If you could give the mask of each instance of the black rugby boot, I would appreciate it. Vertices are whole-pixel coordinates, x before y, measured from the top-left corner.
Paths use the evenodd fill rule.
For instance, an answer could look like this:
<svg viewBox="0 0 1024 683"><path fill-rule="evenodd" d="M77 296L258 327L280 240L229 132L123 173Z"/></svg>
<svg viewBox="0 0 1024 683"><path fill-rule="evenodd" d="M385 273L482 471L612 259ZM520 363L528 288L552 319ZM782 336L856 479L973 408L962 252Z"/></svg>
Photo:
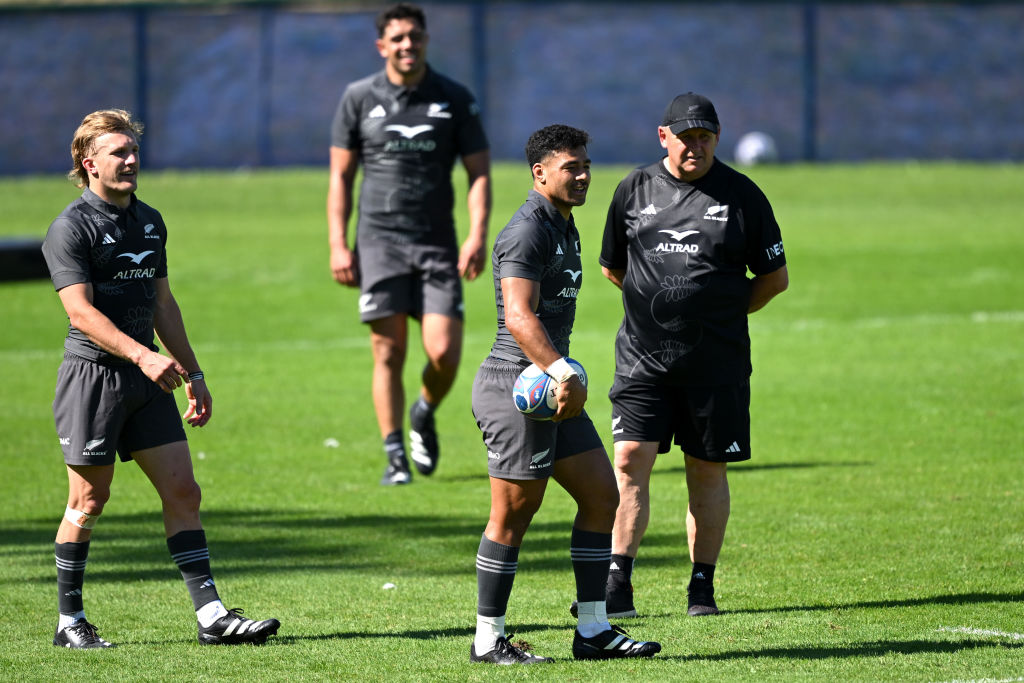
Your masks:
<svg viewBox="0 0 1024 683"><path fill-rule="evenodd" d="M228 609L228 614L222 617L206 628L199 625L198 630L198 639L201 644L211 645L254 644L263 644L269 636L276 634L280 626L280 622L276 619L254 621L243 616L243 609Z"/></svg>
<svg viewBox="0 0 1024 683"><path fill-rule="evenodd" d="M632 658L644 658L651 657L661 651L661 643L646 641L636 641L630 638L622 628L613 625L610 629L590 638L582 637L578 630L575 632L572 649L574 658L581 660Z"/></svg>
<svg viewBox="0 0 1024 683"><path fill-rule="evenodd" d="M62 629L58 627L55 632L53 642L55 646L73 649L92 649L116 647L115 645L98 636L96 627L84 619L80 619L74 623Z"/></svg>
<svg viewBox="0 0 1024 683"><path fill-rule="evenodd" d="M530 646L524 642L520 642L514 645L505 637L499 637L494 648L489 652L478 655L475 650L475 643L471 645L470 661L474 663L484 662L503 665L550 663L554 661L550 658L534 655L529 652Z"/></svg>
<svg viewBox="0 0 1024 683"><path fill-rule="evenodd" d="M420 474L427 476L433 473L437 466L440 454L439 443L435 427L434 414L422 405L420 399L411 406L409 415L410 423L410 450L413 463Z"/></svg>

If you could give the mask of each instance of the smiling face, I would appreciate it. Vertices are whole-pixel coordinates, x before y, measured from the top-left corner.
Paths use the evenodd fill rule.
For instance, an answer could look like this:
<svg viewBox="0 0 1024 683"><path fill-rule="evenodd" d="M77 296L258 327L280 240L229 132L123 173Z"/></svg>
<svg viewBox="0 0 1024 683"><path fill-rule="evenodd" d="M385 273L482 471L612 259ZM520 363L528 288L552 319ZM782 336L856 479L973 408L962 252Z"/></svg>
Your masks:
<svg viewBox="0 0 1024 683"><path fill-rule="evenodd" d="M385 60L385 68L390 81L396 84L413 85L425 74L426 64L425 56L428 36L424 29L414 20L407 18L391 20L384 28L382 36L375 42L379 53Z"/></svg>
<svg viewBox="0 0 1024 683"><path fill-rule="evenodd" d="M717 145L721 134L702 128L689 128L675 135L665 125L658 128L661 146L666 149L668 154L665 164L666 168L673 176L687 182L692 182L704 176L712 166Z"/></svg>
<svg viewBox="0 0 1024 683"><path fill-rule="evenodd" d="M137 189L137 180L139 168L139 144L133 135L122 132L114 132L101 135L93 142L92 151L81 162L88 174L88 187L98 196L107 202L123 208L128 206L132 195Z"/></svg>
<svg viewBox="0 0 1024 683"><path fill-rule="evenodd" d="M584 205L591 178L591 161L585 147L580 147L570 150L565 150L551 153L532 166L534 181L534 189L546 197L566 219L570 216L572 207Z"/></svg>

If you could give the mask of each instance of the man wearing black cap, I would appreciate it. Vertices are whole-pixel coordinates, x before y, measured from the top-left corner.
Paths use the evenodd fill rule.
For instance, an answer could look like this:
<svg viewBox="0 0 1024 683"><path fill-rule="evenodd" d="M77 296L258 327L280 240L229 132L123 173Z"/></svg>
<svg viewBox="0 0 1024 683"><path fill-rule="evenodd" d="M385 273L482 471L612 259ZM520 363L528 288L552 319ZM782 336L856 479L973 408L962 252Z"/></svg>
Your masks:
<svg viewBox="0 0 1024 683"><path fill-rule="evenodd" d="M649 519L649 480L657 454L668 452L673 441L683 449L688 492L687 531L692 573L688 588L688 615L695 616L718 614L712 581L730 510L726 463L749 459L750 344L747 317L789 286L781 233L768 200L750 179L727 166L713 156L721 135L717 111L707 98L691 92L675 97L665 111L657 136L668 155L654 163L634 170L617 186L607 217L600 259L604 275L623 291L624 318L616 339L616 373L610 394L616 474L620 497L613 534L613 553L607 588L608 617L635 616L631 578L632 566Z"/></svg>

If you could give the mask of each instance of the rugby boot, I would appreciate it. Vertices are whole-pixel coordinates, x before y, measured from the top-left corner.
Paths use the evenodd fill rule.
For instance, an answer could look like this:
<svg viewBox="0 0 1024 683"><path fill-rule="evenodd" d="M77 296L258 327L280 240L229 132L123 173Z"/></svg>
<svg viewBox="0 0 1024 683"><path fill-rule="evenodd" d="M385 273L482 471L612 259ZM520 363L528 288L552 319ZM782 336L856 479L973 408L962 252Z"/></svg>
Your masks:
<svg viewBox="0 0 1024 683"><path fill-rule="evenodd" d="M695 585L692 581L688 589L688 606L687 615L693 617L715 615L720 613L714 598L714 586L706 582L701 582Z"/></svg>
<svg viewBox="0 0 1024 683"><path fill-rule="evenodd" d="M644 658L651 657L661 651L660 643L648 641L637 641L630 638L622 628L612 625L610 629L590 638L583 637L577 629L575 633L572 648L574 659L583 660L630 658Z"/></svg>
<svg viewBox="0 0 1024 683"><path fill-rule="evenodd" d="M484 662L503 665L549 663L554 662L552 658L543 657L531 654L529 645L521 641L514 645L505 637L499 637L493 650L477 655L475 648L475 643L471 645L470 661L474 663Z"/></svg>
<svg viewBox="0 0 1024 683"><path fill-rule="evenodd" d="M410 423L410 448L412 461L419 473L426 476L431 475L436 468L439 458L439 443L435 427L435 422L433 413L421 405L421 401L417 400L411 407L409 415Z"/></svg>
<svg viewBox="0 0 1024 683"><path fill-rule="evenodd" d="M55 646L73 649L91 649L116 647L115 645L98 636L96 627L83 618L68 626L56 629L53 641Z"/></svg>
<svg viewBox="0 0 1024 683"><path fill-rule="evenodd" d="M399 443L398 448L388 448L388 465L380 483L385 486L410 484L411 480L411 473L409 469L408 461L403 448Z"/></svg>
<svg viewBox="0 0 1024 683"><path fill-rule="evenodd" d="M198 626L198 639L201 644L211 645L254 644L263 644L269 636L276 634L280 626L280 622L276 619L254 621L243 616L243 610L238 608L228 609L228 614L220 618L208 627Z"/></svg>

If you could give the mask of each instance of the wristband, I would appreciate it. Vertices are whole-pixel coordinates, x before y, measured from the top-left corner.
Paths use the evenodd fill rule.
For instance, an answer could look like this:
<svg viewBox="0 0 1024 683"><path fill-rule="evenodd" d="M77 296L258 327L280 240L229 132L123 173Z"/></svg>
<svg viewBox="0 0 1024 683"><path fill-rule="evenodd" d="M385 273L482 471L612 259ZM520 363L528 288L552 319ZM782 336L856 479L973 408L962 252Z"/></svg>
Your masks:
<svg viewBox="0 0 1024 683"><path fill-rule="evenodd" d="M560 383L567 381L573 376L578 376L577 371L570 366L564 357L550 364L545 373Z"/></svg>
<svg viewBox="0 0 1024 683"><path fill-rule="evenodd" d="M198 380L205 380L204 373L200 370L192 373L188 373L188 381L190 382Z"/></svg>

